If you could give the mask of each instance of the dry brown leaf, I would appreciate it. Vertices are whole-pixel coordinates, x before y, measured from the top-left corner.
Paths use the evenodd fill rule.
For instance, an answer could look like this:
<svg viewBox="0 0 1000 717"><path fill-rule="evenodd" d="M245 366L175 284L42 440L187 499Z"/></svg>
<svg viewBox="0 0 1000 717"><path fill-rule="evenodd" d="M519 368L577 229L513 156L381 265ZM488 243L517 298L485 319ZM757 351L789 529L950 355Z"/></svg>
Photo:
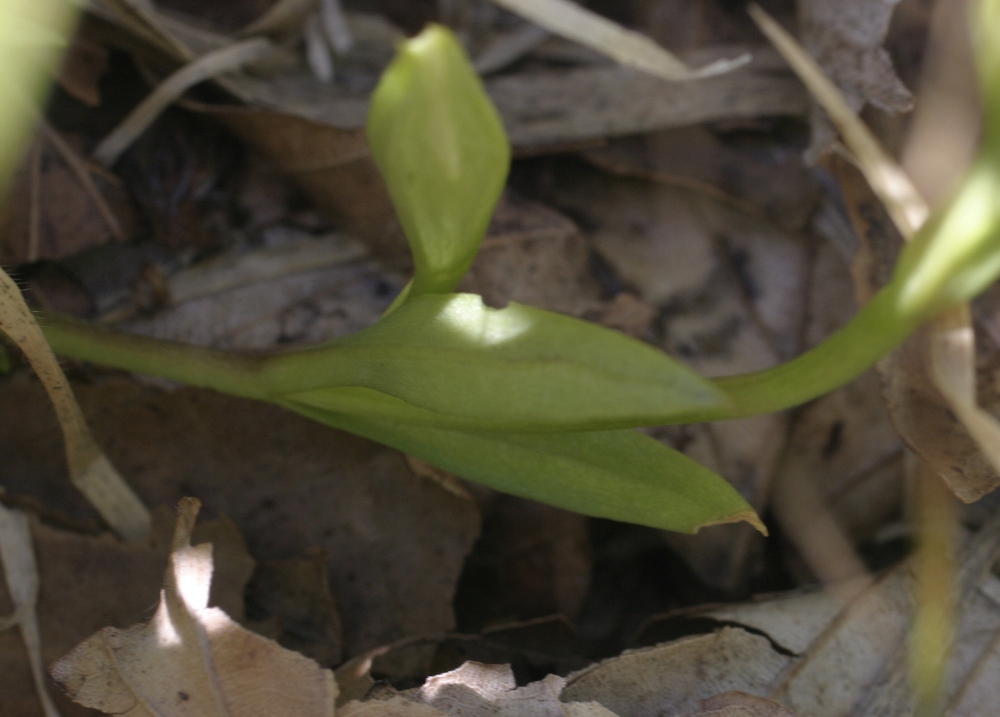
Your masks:
<svg viewBox="0 0 1000 717"><path fill-rule="evenodd" d="M123 329L134 333L200 345L237 349L266 349L281 345L318 343L366 328L376 321L405 283L402 277L386 273L372 261L339 263L340 253L335 249L328 254L312 251L303 252L300 257L311 260L326 259L283 275L279 270L272 276L258 276L258 281L246 282L244 272L278 267L281 259L293 259L297 257L280 251L245 256L239 264L220 263L214 266L196 267L165 281L168 289L194 290L193 298L164 308L150 316L135 317L120 325ZM138 306L127 304L120 308L134 314ZM122 314L116 312L107 315L108 321Z"/></svg>
<svg viewBox="0 0 1000 717"><path fill-rule="evenodd" d="M686 717L796 717L791 711L777 702L743 692L734 691L711 697L703 701L698 712Z"/></svg>
<svg viewBox="0 0 1000 717"><path fill-rule="evenodd" d="M909 448L931 465L957 495L967 502L976 500L1000 485L1000 477L952 407L939 390L931 373L931 347L939 341L934 337L941 331L926 327L918 331L879 364L885 398L894 425ZM840 160L830 163L836 172L851 219L862 242L852 268L856 294L865 302L887 281L903 241L892 222L856 170ZM964 359L966 370L973 368L967 352ZM965 380L975 380L967 374Z"/></svg>
<svg viewBox="0 0 1000 717"><path fill-rule="evenodd" d="M584 516L516 497L499 494L485 507L482 536L466 562L456 602L467 606L465 615L459 613L459 621L471 629L508 622L558 614L575 621L578 617L590 587L591 567L588 519Z"/></svg>
<svg viewBox="0 0 1000 717"><path fill-rule="evenodd" d="M131 237L135 228L134 211L120 182L115 176L85 161L71 145L71 141L47 126L40 129L11 181L0 215L0 260L5 264L18 264L63 258L103 244L113 239L123 240Z"/></svg>
<svg viewBox="0 0 1000 717"><path fill-rule="evenodd" d="M550 616L489 627L478 634L453 633L426 637L422 639L401 641L378 651L364 668L363 676L368 679L365 688L358 695L357 688L365 682L355 671L346 683L356 690L354 700L364 696L373 683L371 675L382 678L395 675L396 664L412 663L407 655L432 651L430 659L422 658L425 671L399 675L408 681L459 668L466 660L489 664L508 664L521 684L548 674L564 675L587 666L588 661L580 655L576 628L563 616Z"/></svg>
<svg viewBox="0 0 1000 717"><path fill-rule="evenodd" d="M136 716L171 715L321 715L333 717L337 686L331 673L304 657L240 627L219 608L207 607L213 571L212 544L190 545L190 541L200 504L193 498L180 503L178 521L159 605L151 621L123 630L105 627L52 666L52 676L77 703L106 713Z"/></svg>
<svg viewBox="0 0 1000 717"><path fill-rule="evenodd" d="M459 284L458 290L481 294L489 306L502 307L513 301L567 314L580 316L600 306L601 290L593 275L588 244L575 224L564 215L548 207L511 196L506 196L501 199L481 248L468 273Z"/></svg>
<svg viewBox="0 0 1000 717"><path fill-rule="evenodd" d="M807 225L820 197L819 186L804 165L798 150L776 148L762 156L761 150L742 151L727 144L704 126L691 126L612 140L602 147L586 150L582 155L589 161L609 171L684 186L695 186L707 192L717 192L724 198L761 213L784 230L799 231Z"/></svg>
<svg viewBox="0 0 1000 717"><path fill-rule="evenodd" d="M925 329L909 339L894 355L909 354L907 364L894 364L892 358L882 364L890 380L902 383L905 390L930 396L928 403L943 402L941 407L961 423L960 433L967 433L985 461L995 470L969 479L962 475L962 467L941 459L941 453L953 453L966 447L960 439L957 445L931 448L913 444L917 454L934 454L925 458L942 476L954 493L967 502L973 501L1000 485L994 471L1000 470L1000 451L995 447L1000 434L1000 424L977 404L975 393L974 337L968 305L962 304L932 320ZM837 125L873 192L881 201L903 239L909 241L925 222L930 210L910 180L853 112L847 101L788 34L757 6L750 10L757 22L797 71ZM907 414L897 392L890 392L890 402L898 424L915 424L916 429L899 428L904 435L920 429L921 417ZM857 275L862 278L878 271L870 250L863 247L867 269ZM866 237L868 221L860 211L851 211L861 228L858 233ZM858 291L858 295L871 295L877 287L865 286ZM893 366L910 368L894 372Z"/></svg>
<svg viewBox="0 0 1000 717"><path fill-rule="evenodd" d="M228 514L246 537L251 556L262 562L300 557L317 548L325 552L331 588L342 617L346 652L353 656L410 635L443 632L455 628L451 602L464 560L479 531L479 517L475 504L430 480L414 476L400 453L313 422L276 407L237 399L208 391L184 389L168 393L124 379L106 376L74 387L96 434L142 496L154 504L172 504L185 495L198 495L210 512ZM42 404L42 389L25 375L0 381L0 454L4 461L4 481L10 493L41 498L49 510L80 520L93 520L93 514L79 498L61 488L58 426Z"/></svg>
<svg viewBox="0 0 1000 717"><path fill-rule="evenodd" d="M712 637L723 644L738 635L745 642L748 634L732 626L743 626L768 643L760 646L764 655L787 660L785 667L763 682L747 672L763 659L751 653L726 671L731 680L729 688L773 699L799 714L820 717L868 717L913 714L913 695L907 680L907 640L913 620L914 586L911 563L904 563L881 577L873 586L846 603L828 592L791 593L744 604L694 610L660 619L646 628L647 637L704 627L706 617L724 627ZM977 714L975 708L998 698L1000 687L996 671L987 672L995 664L1000 646L1000 581L990 570L1000 556L1000 520L994 515L966 544L958 567L961 615L948 686L949 717ZM627 705L628 678L617 674L616 679L583 694L601 702L623 717L650 714L654 711ZM689 638L653 648L680 661ZM651 687L673 685L679 674L672 666L650 680ZM636 651L607 662L641 659L649 651ZM571 677L562 698L577 698ZM681 666L682 675L693 668Z"/></svg>
<svg viewBox="0 0 1000 717"><path fill-rule="evenodd" d="M799 116L805 112L805 98L798 87L767 57L753 60L748 66L726 74L692 83L673 84L627 68L601 67L505 76L487 82L487 89L500 113L515 150L537 149L581 142L605 137L620 136L725 119L788 115Z"/></svg>
<svg viewBox="0 0 1000 717"><path fill-rule="evenodd" d="M99 80L108 67L110 52L94 37L81 28L74 36L65 51L56 80L60 88L75 99L90 107L100 106L101 98Z"/></svg>
<svg viewBox="0 0 1000 717"><path fill-rule="evenodd" d="M322 666L331 667L343 661L343 631L335 600L330 588L326 556L318 554L307 558L295 558L282 561L270 561L259 565L246 589L246 599L250 616L253 621L274 620L278 622L275 639L284 647L294 650L314 660Z"/></svg>
<svg viewBox="0 0 1000 717"><path fill-rule="evenodd" d="M488 665L471 661L454 670L428 678L421 687L381 700L349 704L343 708L341 715L357 715L382 714L368 710L370 706L385 704L390 707L387 713L410 717L433 717L446 714L451 717L613 717L609 711L594 703L566 703L559 701L565 680L554 675L519 688L508 665ZM411 702L409 708L403 701Z"/></svg>
<svg viewBox="0 0 1000 717"><path fill-rule="evenodd" d="M147 618L158 594L169 544L174 512L166 510L163 517L157 511L152 543L124 543L107 534L97 537L49 527L34 519L30 520L31 540L34 546L39 576L37 613L42 640L42 664L49 664L62 656L93 632L108 624L123 626ZM34 690L27 656L15 631L0 633L0 695L4 713L24 717L34 717L43 715ZM211 535L218 553L226 561L217 572L220 579L212 583L211 605L241 606L249 557L240 548L241 538L222 522L210 521L197 526L196 536ZM72 703L57 689L53 695L63 715L75 717L93 713ZM8 592L0 585L0 606L11 602Z"/></svg>
<svg viewBox="0 0 1000 717"><path fill-rule="evenodd" d="M796 352L800 336L806 287L807 253L803 244L756 215L751 215L714 196L688 188L635 179L609 176L577 164L558 173L551 201L578 219L601 257L611 266L619 280L646 302L661 309L661 346L702 374L716 376L763 369ZM770 479L784 440L786 418L781 414L755 417L667 432L685 453L729 479L756 508L766 505ZM718 526L694 536L669 535L668 540L678 549L702 580L726 590L735 590L760 568L764 542L742 526Z"/></svg>
<svg viewBox="0 0 1000 717"><path fill-rule="evenodd" d="M831 3L824 0L797 0L802 43L844 94L851 109L857 113L867 102L887 112L908 111L912 106L912 96L896 75L890 57L882 46L897 0L854 0ZM818 106L813 112L813 133L810 154L815 157L827 149L834 138L834 130Z"/></svg>
<svg viewBox="0 0 1000 717"><path fill-rule="evenodd" d="M738 628L725 628L713 634L687 638L660 646L627 652L568 676L561 697L565 701L598 702L619 717L641 717L664 714L680 714L697 710L702 700L726 692L737 690L760 694L791 664L791 658L775 651L767 639Z"/></svg>

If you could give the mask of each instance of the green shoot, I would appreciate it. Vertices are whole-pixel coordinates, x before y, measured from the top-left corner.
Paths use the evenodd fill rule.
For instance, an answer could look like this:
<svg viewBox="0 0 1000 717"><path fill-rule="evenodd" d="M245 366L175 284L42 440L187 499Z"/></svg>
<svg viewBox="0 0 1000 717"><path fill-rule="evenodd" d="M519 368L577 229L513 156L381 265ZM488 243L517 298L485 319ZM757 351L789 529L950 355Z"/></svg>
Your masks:
<svg viewBox="0 0 1000 717"><path fill-rule="evenodd" d="M431 26L416 38L401 45L395 60L386 70L372 98L367 127L372 154L384 178L414 255L415 273L408 295L451 292L473 261L506 180L510 159L510 149L501 121L456 38L446 27Z"/></svg>

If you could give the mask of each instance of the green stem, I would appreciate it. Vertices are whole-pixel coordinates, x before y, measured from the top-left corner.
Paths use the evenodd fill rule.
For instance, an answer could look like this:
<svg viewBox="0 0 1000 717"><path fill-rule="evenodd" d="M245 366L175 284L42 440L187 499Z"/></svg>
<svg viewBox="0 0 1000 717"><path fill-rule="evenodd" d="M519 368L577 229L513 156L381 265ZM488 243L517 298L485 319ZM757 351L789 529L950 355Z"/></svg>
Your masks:
<svg viewBox="0 0 1000 717"><path fill-rule="evenodd" d="M697 421L721 420L775 412L802 404L847 383L867 370L904 340L929 317L901 311L898 307L897 291L890 285L877 294L849 323L815 347L794 359L767 370L713 379L712 383L730 397L732 404L719 411L695 417Z"/></svg>
<svg viewBox="0 0 1000 717"><path fill-rule="evenodd" d="M137 336L96 326L85 322L53 314L45 314L40 321L44 333L56 354L134 372L152 375L197 386L212 388L233 395L262 400L270 400L265 384L259 377L263 357L245 353L213 350L181 343Z"/></svg>
<svg viewBox="0 0 1000 717"><path fill-rule="evenodd" d="M898 308L897 292L890 287L883 290L844 327L815 348L790 361L768 370L713 379L713 383L730 397L730 402L724 406L678 417L677 423L723 420L779 411L798 405L833 390L858 376L905 339L926 318L909 315ZM57 354L136 372L149 374L259 400L276 400L262 371L267 361L267 356L213 350L167 341L135 336L48 314L43 321L45 334Z"/></svg>

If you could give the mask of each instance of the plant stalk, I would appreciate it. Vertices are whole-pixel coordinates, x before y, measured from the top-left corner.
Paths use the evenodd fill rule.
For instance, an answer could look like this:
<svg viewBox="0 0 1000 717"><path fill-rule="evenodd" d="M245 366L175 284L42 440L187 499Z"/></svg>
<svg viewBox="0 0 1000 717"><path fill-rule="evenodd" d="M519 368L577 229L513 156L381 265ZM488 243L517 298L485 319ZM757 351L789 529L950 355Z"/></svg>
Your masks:
<svg viewBox="0 0 1000 717"><path fill-rule="evenodd" d="M891 286L880 292L848 324L815 348L788 362L767 370L713 379L713 383L730 398L727 404L676 417L671 423L682 423L724 420L784 410L818 397L858 376L905 339L926 317L915 317L899 309L896 293ZM281 399L269 386L263 370L268 362L282 360L277 354L255 354L207 349L169 341L136 336L102 328L80 321L49 314L43 320L45 334L57 354L135 372L148 374L258 400L271 401ZM335 361L336 348L328 347L325 354Z"/></svg>

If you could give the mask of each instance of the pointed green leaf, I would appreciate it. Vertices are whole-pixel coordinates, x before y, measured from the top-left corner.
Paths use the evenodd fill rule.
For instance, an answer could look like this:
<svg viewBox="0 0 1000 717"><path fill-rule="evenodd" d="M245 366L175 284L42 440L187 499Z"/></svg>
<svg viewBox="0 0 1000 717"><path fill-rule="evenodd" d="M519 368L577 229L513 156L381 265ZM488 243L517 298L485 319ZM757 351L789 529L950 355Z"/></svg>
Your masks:
<svg viewBox="0 0 1000 717"><path fill-rule="evenodd" d="M386 182L397 213L413 250L416 272L410 296L451 291L474 259L504 184L510 161L510 149L500 118L454 35L444 27L431 25L417 37L402 44L373 95L367 123L367 135L372 154Z"/></svg>
<svg viewBox="0 0 1000 717"><path fill-rule="evenodd" d="M637 431L621 431L539 434L472 433L350 417L306 406L285 404L290 408L320 422L381 442L418 457L462 477L509 493L588 515L635 523L689 534L709 525L746 521L766 535L766 529L755 512L728 482L680 453Z"/></svg>
<svg viewBox="0 0 1000 717"><path fill-rule="evenodd" d="M262 374L274 399L355 415L477 430L591 430L656 424L724 403L724 396L691 370L655 348L599 325L516 303L502 309L487 308L476 294L427 295L411 299L372 327L319 348L277 356L267 362Z"/></svg>

